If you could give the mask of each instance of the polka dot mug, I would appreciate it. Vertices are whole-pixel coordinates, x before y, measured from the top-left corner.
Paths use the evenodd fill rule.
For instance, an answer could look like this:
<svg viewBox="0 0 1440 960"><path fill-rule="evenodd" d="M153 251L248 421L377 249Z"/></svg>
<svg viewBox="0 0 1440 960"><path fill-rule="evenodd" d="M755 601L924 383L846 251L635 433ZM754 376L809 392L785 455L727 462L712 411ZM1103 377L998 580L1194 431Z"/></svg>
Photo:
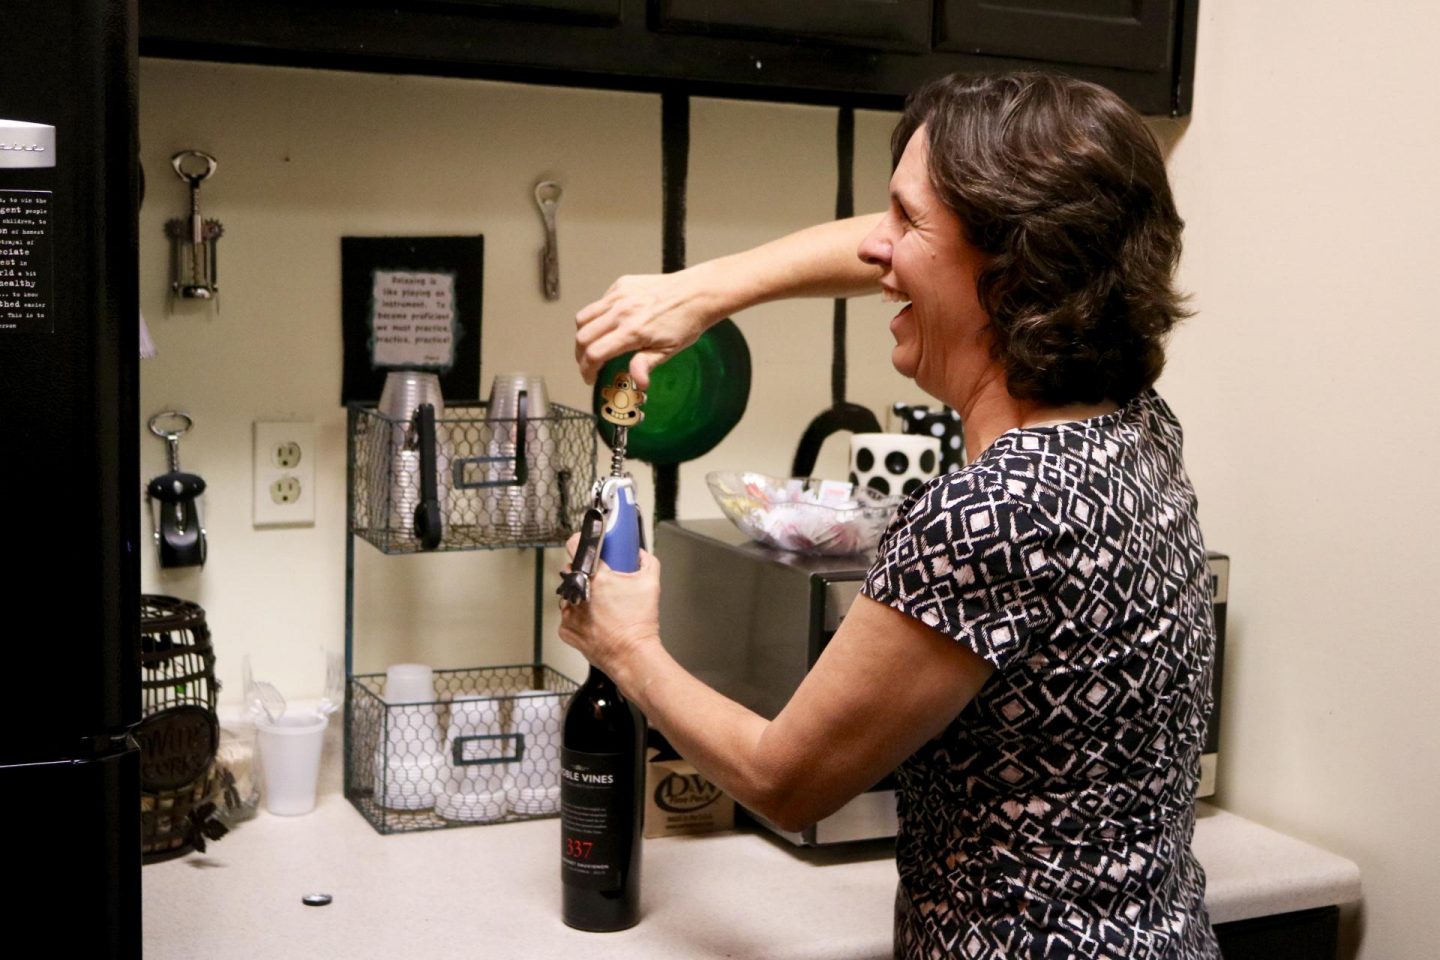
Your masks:
<svg viewBox="0 0 1440 960"><path fill-rule="evenodd" d="M861 433L852 435L850 442L850 483L867 487L885 495L908 494L939 473L941 441L934 437L893 433Z"/></svg>
<svg viewBox="0 0 1440 960"><path fill-rule="evenodd" d="M937 437L941 443L941 473L947 473L961 469L965 462L963 427L959 414L947 405L933 411L929 406L897 402L891 407L899 430L904 433Z"/></svg>

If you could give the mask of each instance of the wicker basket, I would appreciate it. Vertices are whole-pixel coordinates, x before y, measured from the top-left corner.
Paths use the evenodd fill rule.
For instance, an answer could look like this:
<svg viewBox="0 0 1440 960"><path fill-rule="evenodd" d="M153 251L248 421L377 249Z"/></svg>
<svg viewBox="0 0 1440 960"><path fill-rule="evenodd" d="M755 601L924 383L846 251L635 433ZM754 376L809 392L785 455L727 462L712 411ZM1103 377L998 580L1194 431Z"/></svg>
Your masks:
<svg viewBox="0 0 1440 960"><path fill-rule="evenodd" d="M213 821L216 797L224 797L224 774L214 763L220 728L214 711L219 687L214 674L214 656L202 607L170 596L143 595L141 606L141 672L142 720L134 733L141 748L141 808L143 860L148 863L169 859L204 847L206 837L216 839L225 829Z"/></svg>

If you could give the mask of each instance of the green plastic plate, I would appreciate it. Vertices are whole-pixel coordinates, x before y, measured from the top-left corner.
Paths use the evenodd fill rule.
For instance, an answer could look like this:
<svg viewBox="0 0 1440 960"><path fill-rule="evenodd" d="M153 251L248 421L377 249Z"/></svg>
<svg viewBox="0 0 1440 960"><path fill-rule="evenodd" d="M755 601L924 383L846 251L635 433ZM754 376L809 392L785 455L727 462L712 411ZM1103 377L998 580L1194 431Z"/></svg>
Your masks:
<svg viewBox="0 0 1440 960"><path fill-rule="evenodd" d="M751 379L750 354L742 333L730 318L715 324L692 345L653 370L644 408L644 422L628 431L627 456L656 465L680 463L695 459L714 448L738 423L747 407ZM599 373L591 402L598 418L602 403L600 389L611 384L617 373L628 369L631 353L611 359ZM599 425L605 442L613 446L613 427L602 420Z"/></svg>

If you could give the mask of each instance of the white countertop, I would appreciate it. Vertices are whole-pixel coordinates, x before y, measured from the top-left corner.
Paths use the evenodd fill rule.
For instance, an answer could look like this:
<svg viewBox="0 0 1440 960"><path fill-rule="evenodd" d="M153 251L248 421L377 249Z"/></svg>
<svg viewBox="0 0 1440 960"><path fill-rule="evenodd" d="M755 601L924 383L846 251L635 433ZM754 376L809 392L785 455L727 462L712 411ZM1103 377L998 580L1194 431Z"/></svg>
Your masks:
<svg viewBox="0 0 1440 960"><path fill-rule="evenodd" d="M769 960L860 960L891 957L891 913L896 881L892 844L880 842L824 851L800 851L763 833L737 832L644 841L642 923L626 932L593 935L570 930L560 922L558 819L381 836L338 794L326 793L313 813L291 819L262 812L201 854L143 868L144 948L148 960L326 958L400 960L458 957L511 958L765 958ZM1208 902L1214 923L1356 901L1360 895L1359 870L1352 862L1202 803L1193 846L1208 875ZM315 891L334 896L328 907L306 907L300 897Z"/></svg>

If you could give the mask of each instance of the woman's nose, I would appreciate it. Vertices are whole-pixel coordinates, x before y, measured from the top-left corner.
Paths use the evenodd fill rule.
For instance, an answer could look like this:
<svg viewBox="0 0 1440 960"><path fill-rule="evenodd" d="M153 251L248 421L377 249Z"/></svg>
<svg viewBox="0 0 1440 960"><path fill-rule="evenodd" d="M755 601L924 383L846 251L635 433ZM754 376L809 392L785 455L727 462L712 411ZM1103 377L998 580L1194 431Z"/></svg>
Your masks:
<svg viewBox="0 0 1440 960"><path fill-rule="evenodd" d="M862 241L857 251L857 255L861 261L867 264L888 268L891 257L891 245L887 228L889 219L888 214Z"/></svg>

